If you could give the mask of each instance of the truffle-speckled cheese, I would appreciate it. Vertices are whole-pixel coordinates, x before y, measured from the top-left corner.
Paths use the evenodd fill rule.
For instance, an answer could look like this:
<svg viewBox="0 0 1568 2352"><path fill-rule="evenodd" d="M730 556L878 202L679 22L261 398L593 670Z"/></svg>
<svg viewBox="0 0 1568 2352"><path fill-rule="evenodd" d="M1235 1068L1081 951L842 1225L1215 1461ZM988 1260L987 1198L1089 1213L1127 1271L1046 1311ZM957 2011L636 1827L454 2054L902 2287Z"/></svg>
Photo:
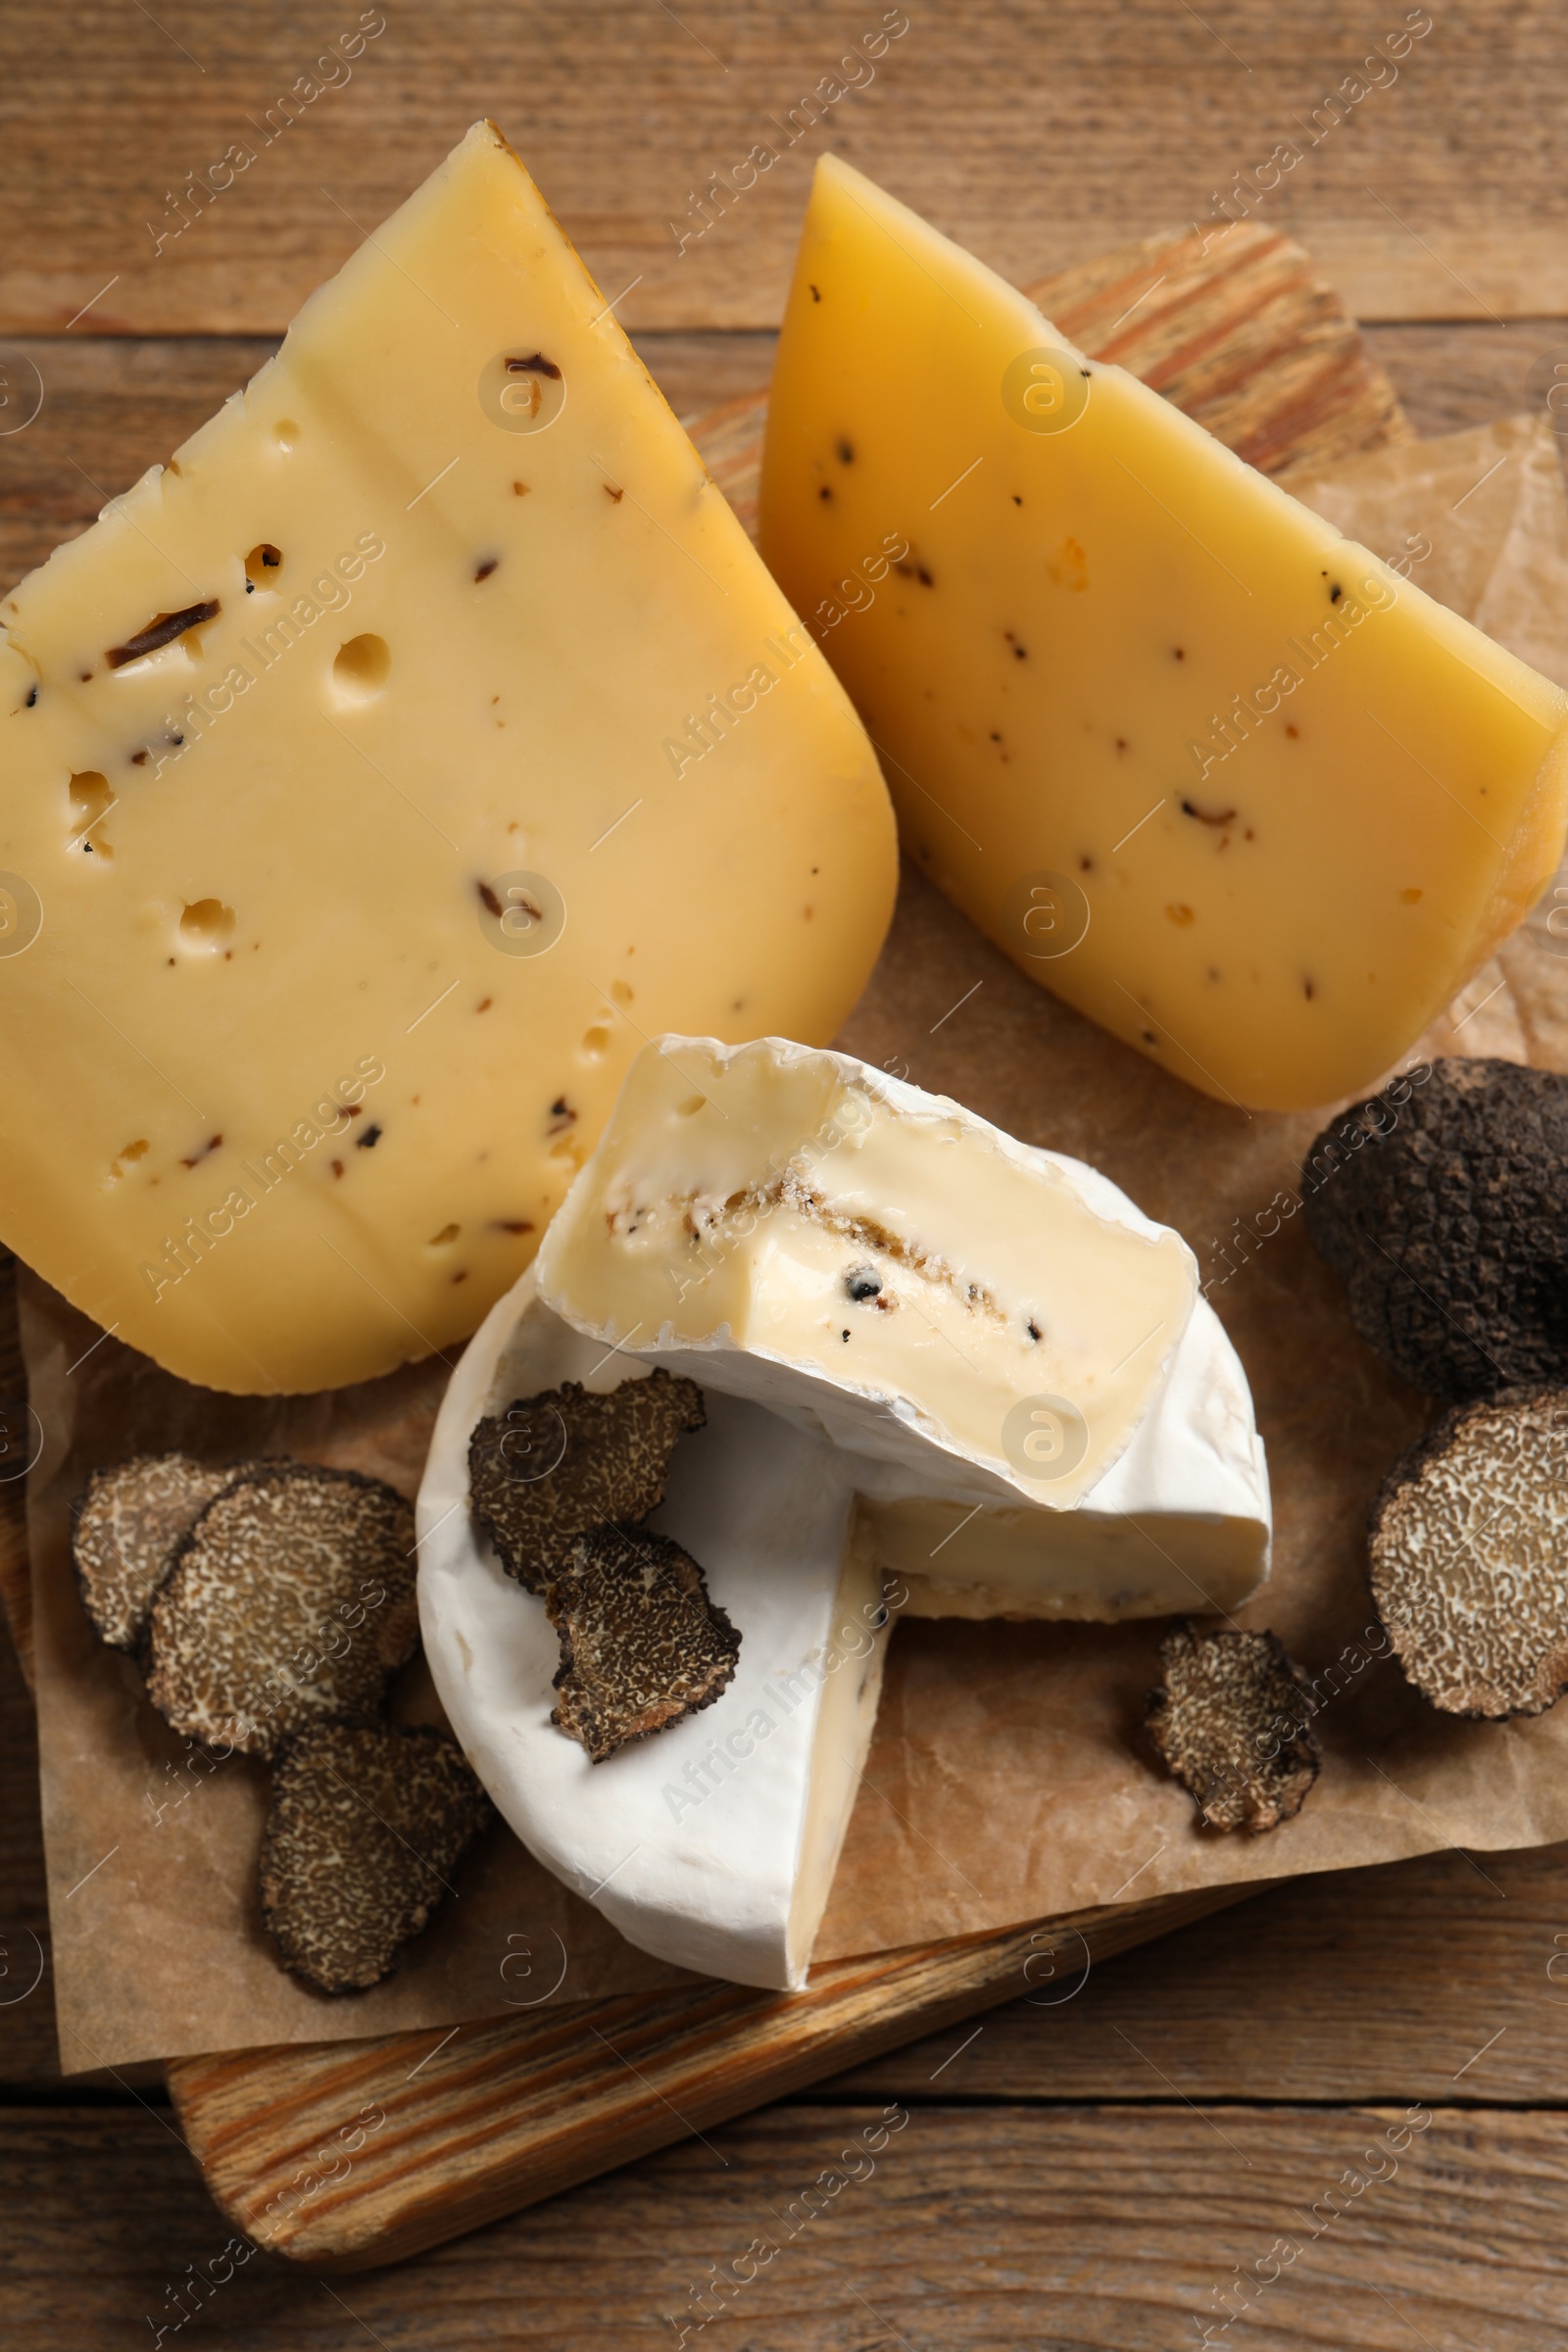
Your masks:
<svg viewBox="0 0 1568 2352"><path fill-rule="evenodd" d="M745 1368L744 1391L768 1403L807 1402L837 1442L900 1461L909 1453L974 1479L976 1498L1015 1504L1025 1492L1009 1453L1008 1416L1038 1394L1061 1394L1081 1417L1069 1461L1053 1462L1053 1500L1073 1503L1122 1452L1190 1319L1196 1289L1193 1256L1174 1230L1124 1225L1090 1204L1064 1162L1047 1162L953 1102L878 1074L847 1056L768 1039L729 1052L708 1040L669 1037L649 1046L632 1066L602 1140L543 1245L537 1269L544 1302L602 1344L650 1350L691 1378L724 1387ZM761 1386L774 1366L778 1397Z"/></svg>
<svg viewBox="0 0 1568 2352"><path fill-rule="evenodd" d="M180 1375L232 1391L302 1391L362 1379L462 1338L518 1274L587 1150L642 1036L673 1025L827 1038L858 993L882 937L894 893L894 825L874 760L842 689L763 568L514 155L484 123L304 309L279 355L160 471L156 469L0 607L0 1092L6 1106L0 1236L92 1317Z"/></svg>
<svg viewBox="0 0 1568 2352"><path fill-rule="evenodd" d="M773 379L761 487L762 554L817 633L883 753L906 846L943 888L1025 969L1173 1073L1217 1097L1258 1106L1315 1105L1358 1089L1392 1064L1545 886L1563 840L1567 759L1562 693L1304 509L1128 373L1081 359L1023 296L837 159L819 163Z"/></svg>
<svg viewBox="0 0 1568 2352"><path fill-rule="evenodd" d="M1268 1483L1244 1374L1211 1309L1197 1296L1191 1252L1091 1167L1025 1147L951 1101L887 1078L847 1056L764 1039L730 1051L702 1039L654 1041L634 1062L599 1145L547 1236L537 1265L541 1298L604 1350L638 1352L713 1389L748 1396L837 1444L869 1512L880 1561L906 1579L917 1613L1107 1618L1238 1603L1267 1569Z"/></svg>

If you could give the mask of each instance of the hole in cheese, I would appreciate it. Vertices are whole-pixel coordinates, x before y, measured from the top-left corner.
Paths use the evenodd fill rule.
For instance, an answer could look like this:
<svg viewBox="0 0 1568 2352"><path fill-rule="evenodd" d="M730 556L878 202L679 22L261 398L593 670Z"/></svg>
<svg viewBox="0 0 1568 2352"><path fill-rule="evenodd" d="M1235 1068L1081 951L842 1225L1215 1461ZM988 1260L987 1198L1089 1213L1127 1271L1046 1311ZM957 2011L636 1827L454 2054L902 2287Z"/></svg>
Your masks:
<svg viewBox="0 0 1568 2352"><path fill-rule="evenodd" d="M297 445L301 436L300 425L293 418L282 418L273 426L273 437L279 447L285 451L292 451Z"/></svg>
<svg viewBox="0 0 1568 2352"><path fill-rule="evenodd" d="M427 1246L433 1249L449 1247L457 1241L461 1232L461 1226L456 1223L448 1223L437 1233L431 1237Z"/></svg>
<svg viewBox="0 0 1568 2352"><path fill-rule="evenodd" d="M100 830L101 821L115 803L116 797L104 774L99 771L81 771L72 775L69 782L72 845L108 860L113 858L113 848Z"/></svg>
<svg viewBox="0 0 1568 2352"><path fill-rule="evenodd" d="M236 919L233 909L215 898L207 898L184 906L179 921L180 944L187 952L212 954L221 948L233 934Z"/></svg>
<svg viewBox="0 0 1568 2352"><path fill-rule="evenodd" d="M275 575L282 565L283 558L280 549L269 542L263 542L254 547L246 557L244 567L247 579L252 589L275 586Z"/></svg>
<svg viewBox="0 0 1568 2352"><path fill-rule="evenodd" d="M341 647L333 664L333 680L342 692L357 700L368 699L383 687L390 672L390 649L384 639L371 632L353 637Z"/></svg>
<svg viewBox="0 0 1568 2352"><path fill-rule="evenodd" d="M81 771L71 775L69 788L74 823L79 831L102 817L114 796L105 776L101 771Z"/></svg>
<svg viewBox="0 0 1568 2352"><path fill-rule="evenodd" d="M608 1027L597 1024L588 1029L583 1038L581 1050L589 1058L601 1059L609 1049L611 1033Z"/></svg>

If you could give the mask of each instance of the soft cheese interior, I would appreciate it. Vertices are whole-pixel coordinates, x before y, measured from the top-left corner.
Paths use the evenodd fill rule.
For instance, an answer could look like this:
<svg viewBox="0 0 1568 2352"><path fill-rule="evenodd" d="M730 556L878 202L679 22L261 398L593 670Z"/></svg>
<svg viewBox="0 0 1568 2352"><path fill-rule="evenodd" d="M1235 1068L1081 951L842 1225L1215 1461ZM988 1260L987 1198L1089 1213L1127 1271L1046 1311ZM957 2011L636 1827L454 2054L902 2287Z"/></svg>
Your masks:
<svg viewBox="0 0 1568 2352"><path fill-rule="evenodd" d="M602 1141L548 1233L539 1259L540 1296L583 1333L763 1403L852 1451L883 1562L908 1579L915 1608L1102 1617L1235 1604L1266 1569L1269 1524L1266 1477L1244 1374L1212 1312L1197 1296L1193 1258L1178 1235L1148 1220L1112 1184L1076 1161L1020 1145L954 1102L890 1079L846 1056L768 1039L738 1048L673 1037L647 1046L630 1070Z"/></svg>
<svg viewBox="0 0 1568 2352"><path fill-rule="evenodd" d="M1195 1262L1176 1233L1092 1205L1066 1164L1032 1153L952 1102L882 1077L849 1057L767 1040L731 1050L710 1041L672 1039L637 1056L602 1145L540 1251L541 1295L583 1331L671 1358L683 1349L702 1351L702 1378L773 1401L806 1403L837 1440L905 1461L911 1429L922 1441L914 1459L932 1473L977 1470L976 1497L1002 1502L1012 1490L1070 1506L1118 1457L1145 1411L1193 1310ZM1063 1402L1054 1425L1032 1426L1027 1406L1045 1396ZM760 1368L771 1360L793 1376L775 1383Z"/></svg>
<svg viewBox="0 0 1568 2352"><path fill-rule="evenodd" d="M681 1967L767 1987L803 1983L874 1725L887 1636L881 1578L850 1475L828 1446L754 1404L720 1395L708 1397L709 1425L677 1446L663 1502L648 1524L687 1547L743 1638L734 1679L710 1706L597 1764L550 1722L559 1648L542 1602L508 1577L468 1515L467 1441L480 1416L570 1379L603 1393L650 1367L582 1339L537 1303L531 1272L493 1310L461 1362L439 1415L417 1505L421 1629L436 1686L458 1737L504 1818L535 1856L641 1948Z"/></svg>
<svg viewBox="0 0 1568 2352"><path fill-rule="evenodd" d="M1120 1459L1072 1511L1046 1516L1038 1510L980 1511L957 1498L936 1499L902 1492L915 1481L896 1473L867 1500L880 1561L904 1580L904 1614L983 1617L1002 1615L1106 1620L1236 1607L1251 1592L1267 1570L1272 1520L1266 1462L1242 1363L1212 1308L1200 1298L1158 1393Z"/></svg>

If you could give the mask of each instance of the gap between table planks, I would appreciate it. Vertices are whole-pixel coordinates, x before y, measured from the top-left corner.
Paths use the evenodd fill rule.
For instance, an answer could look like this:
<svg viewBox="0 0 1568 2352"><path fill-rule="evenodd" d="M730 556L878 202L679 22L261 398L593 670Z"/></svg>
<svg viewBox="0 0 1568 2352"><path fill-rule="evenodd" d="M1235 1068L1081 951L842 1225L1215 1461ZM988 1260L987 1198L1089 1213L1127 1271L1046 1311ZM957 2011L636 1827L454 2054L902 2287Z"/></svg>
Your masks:
<svg viewBox="0 0 1568 2352"><path fill-rule="evenodd" d="M1306 240L1364 319L1536 319L1568 310L1559 152L1561 35L1550 6L1456 0L1432 10L1334 0L1301 12L1261 0L1187 1L966 0L895 9L841 0L732 0L701 10L641 0L461 0L362 12L388 28L354 50L344 37L359 12L285 0L250 10L17 0L0 12L2 331L47 337L279 334L302 301L447 153L465 124L490 113L514 141L631 330L765 328L782 306L812 161L835 149L1017 282L1046 262L1074 264L1164 219L1220 220L1222 203ZM858 86L824 106L812 90L836 66ZM236 140L240 174L214 169ZM351 68L319 54L332 31ZM736 169L760 141L761 175ZM280 103L299 75L305 109Z"/></svg>
<svg viewBox="0 0 1568 2352"><path fill-rule="evenodd" d="M1100 1960L1258 1890L1255 1884L1094 1910L960 1940L827 1964L794 1996L713 1983L416 2034L173 2059L166 2075L186 2138L219 2206L235 2226L275 2252L319 2270L348 2271L398 2260L896 2045L1070 1973L1081 1950ZM1298 244L1253 224L1218 240L1150 238L1030 289L1061 332L1094 356L1127 366L1267 473L1410 437L1392 387L1334 294ZM764 395L732 402L696 425L693 438L749 530L754 527ZM0 1573L25 1661L24 1544L12 1495L0 1486ZM343 2166L339 2137L365 2111L383 2117Z"/></svg>

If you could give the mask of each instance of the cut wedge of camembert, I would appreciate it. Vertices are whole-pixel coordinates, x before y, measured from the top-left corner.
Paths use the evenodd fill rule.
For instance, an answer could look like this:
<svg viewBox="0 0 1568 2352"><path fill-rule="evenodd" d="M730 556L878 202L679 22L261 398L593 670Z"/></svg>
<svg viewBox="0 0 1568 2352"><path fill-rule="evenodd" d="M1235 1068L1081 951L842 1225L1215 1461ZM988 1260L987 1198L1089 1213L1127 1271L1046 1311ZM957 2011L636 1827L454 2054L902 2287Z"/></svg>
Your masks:
<svg viewBox="0 0 1568 2352"><path fill-rule="evenodd" d="M1236 1605L1266 1573L1270 1528L1267 1477L1243 1368L1197 1286L1194 1258L1179 1235L1149 1220L1105 1177L1067 1156L1024 1146L952 1101L888 1078L848 1056L768 1039L738 1047L674 1036L650 1043L633 1062L600 1143L548 1232L538 1259L539 1297L587 1337L767 1406L856 1456L852 1477L868 1505L880 1561L906 1579L916 1611L1109 1618Z"/></svg>
<svg viewBox="0 0 1568 2352"><path fill-rule="evenodd" d="M711 1704L596 1763L551 1720L560 1648L543 1600L510 1578L468 1512L468 1439L481 1417L572 1380L600 1393L648 1374L649 1365L582 1339L538 1302L531 1271L494 1308L463 1357L439 1414L417 1504L420 1625L435 1683L456 1734L502 1815L536 1857L642 1949L689 1970L766 1987L803 1984L874 1723L888 1625L882 1586L847 1464L821 1440L737 1396L708 1396L708 1426L680 1440L650 1530L672 1538L702 1566L710 1594L742 1636L734 1678Z"/></svg>

